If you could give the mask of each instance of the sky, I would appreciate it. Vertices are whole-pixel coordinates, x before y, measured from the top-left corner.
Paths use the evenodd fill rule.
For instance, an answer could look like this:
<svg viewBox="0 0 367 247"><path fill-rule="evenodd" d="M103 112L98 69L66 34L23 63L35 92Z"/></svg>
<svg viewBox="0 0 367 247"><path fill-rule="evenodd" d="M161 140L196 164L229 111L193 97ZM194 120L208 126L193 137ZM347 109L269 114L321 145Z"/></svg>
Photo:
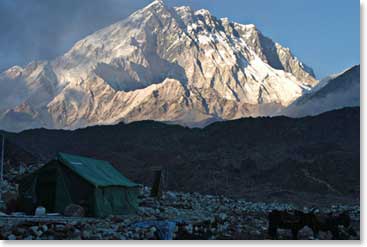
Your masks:
<svg viewBox="0 0 367 247"><path fill-rule="evenodd" d="M322 78L328 75L339 72L355 64L360 64L360 28L359 24L360 16L359 8L360 4L359 0L198 0L165 0L166 4L170 6L190 5L195 9L205 8L211 11L218 18L227 17L231 20L245 24L254 23L262 33L285 47L289 47L295 56L314 69L317 77ZM148 4L151 0L64 0L60 1L44 0L0 0L0 71L15 65L24 65L34 60L52 59L62 54L72 47L74 43L87 35L126 17L134 11Z"/></svg>

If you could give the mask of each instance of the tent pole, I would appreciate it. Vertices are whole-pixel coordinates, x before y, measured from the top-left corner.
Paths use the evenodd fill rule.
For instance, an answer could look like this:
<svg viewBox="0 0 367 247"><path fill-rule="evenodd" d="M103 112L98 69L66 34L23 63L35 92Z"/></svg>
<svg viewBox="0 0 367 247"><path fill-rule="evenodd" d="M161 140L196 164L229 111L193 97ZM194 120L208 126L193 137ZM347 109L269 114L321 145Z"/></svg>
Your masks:
<svg viewBox="0 0 367 247"><path fill-rule="evenodd" d="M1 159L1 163L0 178L1 184L3 184L3 180L4 166L4 149L5 141L5 137L6 136L2 135L2 144Z"/></svg>

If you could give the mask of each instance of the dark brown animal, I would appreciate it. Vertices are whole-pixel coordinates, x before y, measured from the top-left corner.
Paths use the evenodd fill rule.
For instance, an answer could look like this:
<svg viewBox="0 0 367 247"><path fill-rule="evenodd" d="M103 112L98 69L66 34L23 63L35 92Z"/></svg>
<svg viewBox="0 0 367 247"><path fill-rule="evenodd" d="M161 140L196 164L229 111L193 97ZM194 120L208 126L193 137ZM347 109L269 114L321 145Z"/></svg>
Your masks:
<svg viewBox="0 0 367 247"><path fill-rule="evenodd" d="M298 232L306 226L310 226L313 218L311 213L305 213L301 211L297 210L291 211L286 211L272 210L268 215L269 224L268 231L269 236L273 239L278 239L277 229L287 229L291 230L293 239L298 239Z"/></svg>
<svg viewBox="0 0 367 247"><path fill-rule="evenodd" d="M343 226L347 231L349 235L355 236L357 235L351 225L351 219L347 211L346 211L339 214L335 215L331 213L327 214L313 214L312 221L310 227L313 231L314 235L315 238L319 238L319 232L322 231L327 232L331 232L332 236L332 239L340 239L340 235L339 226Z"/></svg>

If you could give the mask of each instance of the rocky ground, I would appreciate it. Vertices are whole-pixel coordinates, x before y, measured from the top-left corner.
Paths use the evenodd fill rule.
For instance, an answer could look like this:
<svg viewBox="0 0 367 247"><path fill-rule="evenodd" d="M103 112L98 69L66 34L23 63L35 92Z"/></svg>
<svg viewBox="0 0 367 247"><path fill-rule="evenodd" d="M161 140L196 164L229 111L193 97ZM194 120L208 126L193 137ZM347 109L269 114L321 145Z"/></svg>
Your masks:
<svg viewBox="0 0 367 247"><path fill-rule="evenodd" d="M4 214L0 217L0 234L1 239L49 240L54 239L103 239L107 240L144 239L172 239L176 240L203 239L209 240L220 239L224 240L235 239L268 239L267 230L267 213L274 209L284 210L297 208L295 205L276 203L256 203L238 199L232 199L221 196L204 195L197 193L165 192L160 200L149 197L149 187L143 187L141 195L141 203L137 214L126 216L111 216L105 219L89 218L69 218L60 216L48 217L24 217L8 216ZM358 234L354 239L359 239L359 224L360 211L359 206L345 206L336 205L326 208L319 208L323 212L339 212L350 209L350 215L353 221L353 225ZM302 239L313 239L311 229L304 228L298 236ZM279 239L291 239L291 232L284 230L279 230ZM332 235L324 233L320 235L320 239L330 239ZM343 235L344 239L351 239L351 236ZM298 208L306 212L310 208Z"/></svg>

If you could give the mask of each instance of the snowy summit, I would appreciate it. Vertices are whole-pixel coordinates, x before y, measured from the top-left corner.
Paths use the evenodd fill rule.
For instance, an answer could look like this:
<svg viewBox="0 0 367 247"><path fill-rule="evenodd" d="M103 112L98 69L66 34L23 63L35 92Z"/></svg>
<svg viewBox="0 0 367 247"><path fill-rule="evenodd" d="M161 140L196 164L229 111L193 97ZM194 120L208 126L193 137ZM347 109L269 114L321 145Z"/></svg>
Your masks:
<svg viewBox="0 0 367 247"><path fill-rule="evenodd" d="M29 128L43 127L50 128L77 128L100 124L113 124L121 121L128 122L148 119L182 124L188 126L203 126L214 121L240 118L250 116L266 116L276 114L289 105L317 84L313 71L299 60L286 48L266 37L252 24L245 25L214 17L208 10L193 10L189 7L167 7L163 1L157 0L132 14L127 18L100 30L79 41L65 54L53 60L33 62L23 68L16 66L0 74L0 128L17 131Z"/></svg>

